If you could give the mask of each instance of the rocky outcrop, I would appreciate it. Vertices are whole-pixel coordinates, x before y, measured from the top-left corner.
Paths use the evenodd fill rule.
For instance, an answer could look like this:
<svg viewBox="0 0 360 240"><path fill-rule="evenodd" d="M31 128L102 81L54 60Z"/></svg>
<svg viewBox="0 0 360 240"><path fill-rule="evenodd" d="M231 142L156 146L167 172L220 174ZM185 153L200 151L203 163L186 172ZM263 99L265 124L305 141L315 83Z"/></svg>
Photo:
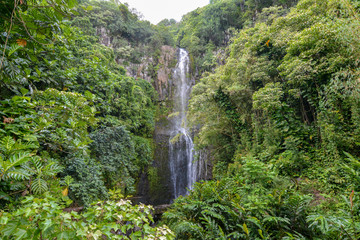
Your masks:
<svg viewBox="0 0 360 240"><path fill-rule="evenodd" d="M166 99L166 97L170 95L169 81L171 77L174 66L175 68L176 62L176 51L173 47L169 46L162 46L161 49L161 54L159 58L159 68L157 72L157 78L155 82L155 88L157 91L159 95L160 100L162 101Z"/></svg>
<svg viewBox="0 0 360 240"><path fill-rule="evenodd" d="M125 67L127 75L134 78L140 78L152 83L159 95L159 100L162 101L166 100L169 96L171 94L169 81L171 78L172 72L177 62L176 49L170 46L165 45L160 48L160 55L156 56L144 56L140 59L138 63L133 62L129 61L126 57L124 59L120 58L116 59L117 63ZM108 47L116 49L113 45L109 30L103 27L101 27L96 29L96 32L99 37L100 43ZM130 50L132 46L124 46L129 48ZM145 46L142 47L145 49Z"/></svg>
<svg viewBox="0 0 360 240"><path fill-rule="evenodd" d="M127 75L136 78L141 78L153 83L154 87L159 95L159 100L162 101L168 99L171 94L171 88L170 84L172 72L176 64L177 60L176 53L176 49L170 46L163 45L160 49L160 55L157 57L143 57L140 64L129 63L126 68L127 72Z"/></svg>

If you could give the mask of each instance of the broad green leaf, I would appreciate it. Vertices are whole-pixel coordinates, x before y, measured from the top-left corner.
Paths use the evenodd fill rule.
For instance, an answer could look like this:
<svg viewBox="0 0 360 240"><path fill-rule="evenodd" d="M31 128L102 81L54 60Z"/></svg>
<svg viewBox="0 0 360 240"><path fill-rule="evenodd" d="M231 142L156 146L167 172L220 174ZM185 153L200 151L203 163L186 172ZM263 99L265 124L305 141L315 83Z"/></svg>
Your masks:
<svg viewBox="0 0 360 240"><path fill-rule="evenodd" d="M249 236L249 231L247 226L245 222L243 225L243 229L247 236L248 234Z"/></svg>
<svg viewBox="0 0 360 240"><path fill-rule="evenodd" d="M63 231L57 234L57 239L61 240L64 239L64 240L71 239L73 234L73 232L69 231Z"/></svg>
<svg viewBox="0 0 360 240"><path fill-rule="evenodd" d="M15 232L14 235L16 237L15 240L25 239L29 239L27 237L27 231L23 229L18 228Z"/></svg>
<svg viewBox="0 0 360 240"><path fill-rule="evenodd" d="M42 230L43 233L47 233L45 232L55 224L53 219L47 219L41 224L43 225Z"/></svg>
<svg viewBox="0 0 360 240"><path fill-rule="evenodd" d="M23 96L24 96L30 91L28 89L22 88L20 90Z"/></svg>
<svg viewBox="0 0 360 240"><path fill-rule="evenodd" d="M3 236L9 237L12 236L12 235L16 230L20 224L20 222L14 221L10 221L12 222L8 222L6 225L2 230Z"/></svg>
<svg viewBox="0 0 360 240"><path fill-rule="evenodd" d="M7 216L1 216L0 221L0 225L6 225L9 219Z"/></svg>

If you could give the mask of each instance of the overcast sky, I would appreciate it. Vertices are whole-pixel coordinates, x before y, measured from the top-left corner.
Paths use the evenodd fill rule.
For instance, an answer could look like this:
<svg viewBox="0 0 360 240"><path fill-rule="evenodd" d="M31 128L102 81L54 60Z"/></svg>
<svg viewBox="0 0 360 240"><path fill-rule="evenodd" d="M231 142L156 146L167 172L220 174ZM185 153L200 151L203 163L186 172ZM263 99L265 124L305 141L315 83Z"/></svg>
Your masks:
<svg viewBox="0 0 360 240"><path fill-rule="evenodd" d="M209 2L209 0L120 0L120 2L127 2L129 5L129 9L134 8L143 15L145 20L149 20L151 23L156 24L162 20L166 18L170 19L172 18L180 22L182 16L187 13L199 7L206 6Z"/></svg>

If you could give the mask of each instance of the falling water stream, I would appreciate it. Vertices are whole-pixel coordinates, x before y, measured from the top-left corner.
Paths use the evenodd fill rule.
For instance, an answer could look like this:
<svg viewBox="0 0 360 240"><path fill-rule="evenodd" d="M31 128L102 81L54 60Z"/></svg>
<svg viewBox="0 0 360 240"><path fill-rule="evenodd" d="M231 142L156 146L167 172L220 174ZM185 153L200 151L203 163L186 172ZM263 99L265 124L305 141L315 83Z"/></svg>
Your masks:
<svg viewBox="0 0 360 240"><path fill-rule="evenodd" d="M191 91L192 85L189 75L189 67L190 61L189 56L186 50L180 48L179 53L178 63L174 72L173 79L177 82L175 92L173 115L174 115L171 121L172 126L171 127L169 143L169 157L171 176L173 187L173 192L174 198L187 194L187 189L191 189L193 184L197 181L197 163L193 161L194 151L194 144L188 128L187 127L186 112Z"/></svg>

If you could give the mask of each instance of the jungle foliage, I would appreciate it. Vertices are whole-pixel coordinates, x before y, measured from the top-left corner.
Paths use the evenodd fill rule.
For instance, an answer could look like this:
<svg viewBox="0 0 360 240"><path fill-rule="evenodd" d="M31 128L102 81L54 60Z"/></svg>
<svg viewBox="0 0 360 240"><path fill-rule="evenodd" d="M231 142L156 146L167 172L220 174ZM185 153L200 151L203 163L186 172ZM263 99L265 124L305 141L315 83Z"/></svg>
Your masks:
<svg viewBox="0 0 360 240"><path fill-rule="evenodd" d="M177 45L181 47L185 48L189 51L193 64L192 69L194 75L201 76L204 71L211 71L215 68L217 64L222 64L226 54L225 50L234 34L240 29L254 25L256 19L260 19L259 15L264 14L261 9L271 7L284 9L279 14L285 15L289 8L295 5L299 1L295 0L245 0L211 0L209 5L186 14L178 25L174 32Z"/></svg>
<svg viewBox="0 0 360 240"><path fill-rule="evenodd" d="M336 239L360 239L359 189L360 179L360 111L359 72L360 42L359 2L354 0L246 0L211 0L210 4L187 14L180 23L166 19L155 26L141 19L140 14L126 4L114 1L76 0L53 1L5 0L0 3L0 150L0 239L174 239ZM150 164L153 156L152 135L154 127L156 94L152 85L145 80L129 77L126 71L150 58L148 75L155 77L161 45L185 47L190 53L192 74L198 80L192 91L188 118L196 133L196 150L207 151L213 162L213 180L196 184L188 196L178 198L162 220L171 227L154 227L150 207L142 205L133 206L123 198L135 193L138 177Z"/></svg>
<svg viewBox="0 0 360 240"><path fill-rule="evenodd" d="M229 56L225 65L219 66L213 74L208 74L194 87L190 107L190 119L194 125L202 123L197 141L199 146L211 146L217 162L231 162L235 153L240 152L245 155L250 154L274 165L285 176L314 178L329 184L334 189L346 185L343 171L339 167L347 157L345 152L359 158L357 129L359 128L358 116L359 100L358 76L359 36L351 31L358 31L358 23L357 4L347 1L329 1L320 3L309 0L300 2L287 16L278 18L269 24L262 22L238 32L229 48ZM329 167L327 173L316 171L318 167Z"/></svg>
<svg viewBox="0 0 360 240"><path fill-rule="evenodd" d="M34 192L34 188L30 188L33 178L37 178L42 185L35 193L43 193L47 188L48 183L34 172L33 166L46 168L46 163L57 169L61 177L72 176L74 181L69 189L70 197L82 204L89 204L100 196L106 197L108 189L115 184L107 184L110 180L108 168L112 168L110 163L97 157L105 152L124 160L122 167L132 169L126 173L118 173L116 177L119 184L125 183L130 190L126 194L134 193L136 174L148 164L152 154L151 144L146 138L151 138L154 124L154 104L155 93L152 86L144 80L127 77L124 68L117 64L114 49L102 45L96 32L91 32L102 27L86 19L81 13L89 12L94 8L87 2L77 6L71 1L63 3L8 1L3 3L2 10L6 12L6 21L2 21L1 50L1 97L0 114L2 118L0 136L4 145L1 151L4 163L2 201L14 194L15 198L21 193ZM140 21L136 15L122 5L103 2L94 2L96 6L95 14L110 8L129 16L119 20L119 24L132 24L134 20L140 25L149 23ZM91 143L98 143L100 130L107 133L115 129L124 129L116 134L121 140L118 144L119 149L132 149L117 155L120 150L104 145ZM12 184L10 192L8 184L14 180L21 181L30 180L30 185L16 186ZM138 142L147 150L142 152L146 161L142 163L142 155L134 150ZM28 169L26 174L10 173L17 166ZM78 21L83 21L82 28L76 27ZM107 21L116 21L109 16ZM135 40L128 36L129 43ZM149 42L144 38L143 44ZM132 173L131 181L128 172ZM96 20L104 19L97 16ZM146 31L139 27L140 31Z"/></svg>
<svg viewBox="0 0 360 240"><path fill-rule="evenodd" d="M338 199L328 199L324 202L324 197L320 195L314 195L308 181L295 181L288 177L283 177L272 167L252 157L237 157L233 164L229 166L226 176L206 183L197 183L189 196L177 199L170 210L164 216L164 220L174 231L178 239L330 239L358 239L360 230L359 205L359 194L353 192Z"/></svg>
<svg viewBox="0 0 360 240"><path fill-rule="evenodd" d="M211 72L205 73L193 89L189 109L188 118L198 133L195 142L199 150L210 151L214 162L214 180L196 184L189 196L178 199L163 220L177 233L177 239L359 239L360 227L358 180L359 146L359 56L359 3L355 1L324 1L302 0L289 11L280 5L267 7L258 13L254 22L235 33L228 48L228 54L224 62ZM213 4L220 4L226 1L213 1Z"/></svg>
<svg viewBox="0 0 360 240"><path fill-rule="evenodd" d="M118 47L127 48L133 44L137 47L149 45L153 36L157 33L156 27L145 21L123 4L99 1L81 1L79 6L75 0L58 1L6 0L0 2L0 140L0 239L132 239L141 237L152 239L172 239L172 233L167 227L153 227L151 208L143 205L132 206L130 201L120 200L135 193L136 183L141 172L151 161L153 152L151 139L154 126L155 107L153 103L156 96L152 85L145 80L128 77L124 67L119 65L117 48L103 45L100 32L103 25L113 24L112 29L119 28L113 35L120 36ZM80 214L71 210L83 205L85 209ZM135 54L133 58L139 61L140 57ZM63 210L70 206L69 214ZM113 14L101 15L109 11Z"/></svg>
<svg viewBox="0 0 360 240"><path fill-rule="evenodd" d="M165 226L152 227L153 220L151 212L153 210L151 206L142 205L133 206L129 200L111 200L104 202L95 203L85 210L79 213L74 211L68 212L63 210L67 203L65 198L61 201L57 198L47 195L43 198L36 198L32 196L27 197L20 203L24 206L17 211L10 213L6 212L1 214L0 229L0 235L2 239L38 239L137 239L173 239L173 233Z"/></svg>

